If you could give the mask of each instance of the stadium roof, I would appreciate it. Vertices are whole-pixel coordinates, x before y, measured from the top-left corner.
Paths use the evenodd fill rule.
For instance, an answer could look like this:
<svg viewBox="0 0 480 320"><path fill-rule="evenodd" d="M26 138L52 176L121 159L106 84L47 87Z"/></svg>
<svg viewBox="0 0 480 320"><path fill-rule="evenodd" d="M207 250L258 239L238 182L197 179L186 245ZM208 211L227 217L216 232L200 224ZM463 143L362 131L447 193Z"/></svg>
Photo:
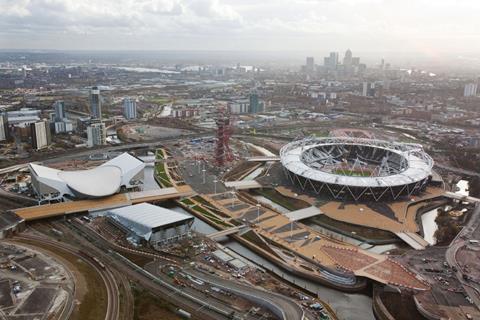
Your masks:
<svg viewBox="0 0 480 320"><path fill-rule="evenodd" d="M412 150L401 150L395 149L395 143L391 143L383 141L376 141L365 139L337 138L338 139L328 138L318 138L306 143L298 142L293 142L283 147L281 151L281 160L282 164L288 171L311 180L329 184L342 185L346 185L354 187L385 187L400 186L417 182L422 180L430 175L433 163L430 158L421 158L421 156L428 156L422 152L412 152ZM308 166L301 160L302 154L307 150L315 147L319 145L332 145L337 143L350 144L370 144L374 147L388 150L392 152L400 155L406 159L408 163L408 168L400 173L384 176L365 177L349 176L322 171Z"/></svg>
<svg viewBox="0 0 480 320"><path fill-rule="evenodd" d="M133 231L139 236L144 238L148 241L150 239L152 232L159 228L182 223L194 219L192 216L161 207L146 203L139 204L115 209L108 211L108 214L112 216L118 220Z"/></svg>

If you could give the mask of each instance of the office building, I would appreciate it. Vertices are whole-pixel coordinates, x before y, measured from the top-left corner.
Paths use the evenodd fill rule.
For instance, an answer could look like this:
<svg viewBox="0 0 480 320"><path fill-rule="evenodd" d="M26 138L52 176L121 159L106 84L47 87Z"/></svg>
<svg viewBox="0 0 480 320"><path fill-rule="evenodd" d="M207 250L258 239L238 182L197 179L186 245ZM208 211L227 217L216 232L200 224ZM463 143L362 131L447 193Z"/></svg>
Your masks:
<svg viewBox="0 0 480 320"><path fill-rule="evenodd" d="M353 59L352 55L352 51L349 49L348 49L345 54L344 58L343 63L346 67L350 67L352 64L352 59Z"/></svg>
<svg viewBox="0 0 480 320"><path fill-rule="evenodd" d="M90 93L90 108L91 116L96 119L101 119L102 116L101 101L100 91L98 87L92 87Z"/></svg>
<svg viewBox="0 0 480 320"><path fill-rule="evenodd" d="M125 118L128 119L135 119L137 118L136 101L133 99L128 97L123 100L123 109L124 107L123 113Z"/></svg>
<svg viewBox="0 0 480 320"><path fill-rule="evenodd" d="M73 123L69 120L66 120L57 122L54 123L55 133L63 133L72 132L73 130Z"/></svg>
<svg viewBox="0 0 480 320"><path fill-rule="evenodd" d="M55 114L55 122L60 121L61 121L66 118L65 104L64 101L56 101L54 106Z"/></svg>
<svg viewBox="0 0 480 320"><path fill-rule="evenodd" d="M88 147L92 147L106 144L106 128L104 123L100 122L96 122L91 124L87 128L87 145Z"/></svg>
<svg viewBox="0 0 480 320"><path fill-rule="evenodd" d="M331 52L329 56L324 58L324 67L328 70L336 70L338 63L338 53L336 52Z"/></svg>
<svg viewBox="0 0 480 320"><path fill-rule="evenodd" d="M250 113L257 113L262 112L259 101L258 95L256 91L253 91L250 95L249 99L250 105L249 110L250 108Z"/></svg>
<svg viewBox="0 0 480 320"><path fill-rule="evenodd" d="M37 121L39 122L32 123L30 124L31 140L32 149L38 150L42 149L46 147L51 143L51 139L50 128L48 121Z"/></svg>
<svg viewBox="0 0 480 320"><path fill-rule="evenodd" d="M308 73L313 73L315 70L314 57L307 57L306 60L306 64L305 71Z"/></svg>
<svg viewBox="0 0 480 320"><path fill-rule="evenodd" d="M464 92L464 97L468 97L475 96L477 95L477 91L478 85L475 83L469 83L465 85Z"/></svg>
<svg viewBox="0 0 480 320"><path fill-rule="evenodd" d="M366 97L368 96L370 97L375 95L375 83L363 82L362 92L362 96Z"/></svg>
<svg viewBox="0 0 480 320"><path fill-rule="evenodd" d="M233 101L228 104L229 112L232 114L242 114L249 113L250 103L249 99L238 99Z"/></svg>

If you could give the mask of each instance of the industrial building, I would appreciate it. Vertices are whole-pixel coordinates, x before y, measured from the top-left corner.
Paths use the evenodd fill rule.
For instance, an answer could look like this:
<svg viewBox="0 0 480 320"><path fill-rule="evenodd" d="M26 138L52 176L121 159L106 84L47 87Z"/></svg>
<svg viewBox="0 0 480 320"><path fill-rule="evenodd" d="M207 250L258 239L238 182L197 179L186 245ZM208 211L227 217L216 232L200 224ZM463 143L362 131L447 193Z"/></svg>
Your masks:
<svg viewBox="0 0 480 320"><path fill-rule="evenodd" d="M117 157L93 169L73 171L63 171L39 165L34 163L30 163L29 167L31 175L32 187L39 201L48 201L78 198L99 198L112 195L120 191L121 188L130 189L136 188L143 183L143 172L145 165L141 160L127 153L123 153Z"/></svg>
<svg viewBox="0 0 480 320"><path fill-rule="evenodd" d="M174 242L189 236L194 217L185 214L161 207L146 203L142 203L136 205L119 208L108 211L107 216L119 222L124 227L132 232L134 237L141 242L147 242L156 250L162 249L164 245Z"/></svg>

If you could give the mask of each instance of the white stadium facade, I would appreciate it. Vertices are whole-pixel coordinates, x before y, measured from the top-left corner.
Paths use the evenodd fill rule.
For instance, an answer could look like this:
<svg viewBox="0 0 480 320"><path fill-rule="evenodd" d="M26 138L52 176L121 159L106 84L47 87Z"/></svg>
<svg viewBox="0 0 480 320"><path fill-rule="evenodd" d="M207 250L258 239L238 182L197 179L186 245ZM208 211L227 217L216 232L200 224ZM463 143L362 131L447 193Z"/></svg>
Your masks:
<svg viewBox="0 0 480 320"><path fill-rule="evenodd" d="M420 144L400 143L380 140L346 137L335 137L317 138L311 137L289 143L281 148L280 159L284 170L290 182L304 190L312 191L317 194L328 195L336 199L349 200L371 200L375 201L393 199L405 196L410 196L424 190L431 178L432 174L433 161Z"/></svg>
<svg viewBox="0 0 480 320"><path fill-rule="evenodd" d="M64 171L51 168L33 163L29 164L31 176L31 184L39 202L46 201L56 201L75 198L80 199L91 199L109 196L119 192L122 188L129 189L136 188L143 183L144 162L128 153L124 153L93 169L73 171Z"/></svg>

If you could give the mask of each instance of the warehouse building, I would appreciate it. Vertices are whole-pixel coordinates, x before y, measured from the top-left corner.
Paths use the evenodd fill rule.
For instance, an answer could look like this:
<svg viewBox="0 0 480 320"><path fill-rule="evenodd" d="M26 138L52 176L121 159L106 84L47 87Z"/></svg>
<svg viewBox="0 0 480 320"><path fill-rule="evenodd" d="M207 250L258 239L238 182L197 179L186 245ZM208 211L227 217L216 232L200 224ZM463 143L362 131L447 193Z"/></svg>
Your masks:
<svg viewBox="0 0 480 320"><path fill-rule="evenodd" d="M131 231L133 235L141 242L149 243L155 249L160 250L164 245L178 241L189 236L192 225L194 221L194 217L185 214L161 207L146 203L139 204L110 210L106 213L110 218L114 219L127 229Z"/></svg>

